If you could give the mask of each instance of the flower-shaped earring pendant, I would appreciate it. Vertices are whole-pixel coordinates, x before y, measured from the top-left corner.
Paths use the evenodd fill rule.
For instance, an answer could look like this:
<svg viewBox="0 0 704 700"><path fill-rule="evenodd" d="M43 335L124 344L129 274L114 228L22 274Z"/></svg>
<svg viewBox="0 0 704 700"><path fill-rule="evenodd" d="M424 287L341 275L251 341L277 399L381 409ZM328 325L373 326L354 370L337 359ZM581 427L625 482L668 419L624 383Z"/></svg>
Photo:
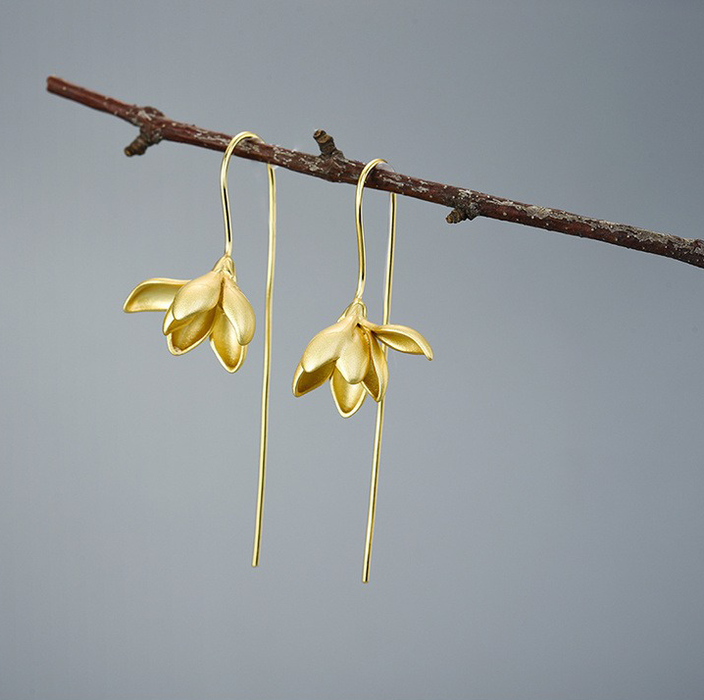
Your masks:
<svg viewBox="0 0 704 700"><path fill-rule="evenodd" d="M382 325L377 325L367 320L367 308L362 299L366 274L366 255L362 211L362 199L366 178L376 166L387 161L376 159L366 164L361 172L357 183L355 205L359 269L357 289L353 300L335 324L316 334L307 346L294 373L292 390L295 396L301 396L329 381L335 405L343 417L350 417L359 410L368 394L377 402L376 422L362 582L368 583L375 517L385 398L389 376L386 354L388 348L411 354L422 354L432 361L433 353L428 342L421 334L409 327L389 323L395 242L396 195L391 192L390 207L389 237Z"/></svg>
<svg viewBox="0 0 704 700"><path fill-rule="evenodd" d="M368 394L378 403L384 397L388 383L388 372L387 359L381 344L404 353L425 355L429 359L433 358L432 348L421 334L409 327L391 324L377 325L368 321L366 304L360 299L354 301L345 311L336 324L318 333L307 346L294 374L293 393L298 397L318 387L328 380L336 407L343 417L349 417L359 410Z"/></svg>
<svg viewBox="0 0 704 700"><path fill-rule="evenodd" d="M247 354L248 347L254 336L256 324L254 310L237 283L235 267L232 258L232 230L227 183L227 170L232 153L239 143L245 139L262 140L251 132L240 132L227 144L220 168L220 188L225 230L225 252L210 272L191 280L159 278L148 279L135 287L124 303L124 312L156 311L165 313L162 329L170 352L174 355L181 355L191 350L208 338L213 351L224 368L232 374L242 366ZM267 274L263 380L262 387L259 480L252 565L257 566L259 562L267 459L272 309L276 234L276 189L274 169L267 163L269 190L269 242Z"/></svg>
<svg viewBox="0 0 704 700"><path fill-rule="evenodd" d="M191 281L161 278L150 279L141 283L130 293L123 307L125 312L156 311L165 312L162 332L166 335L168 348L174 356L186 353L208 338L213 351L227 371L232 373L238 370L247 356L247 347L254 335L256 322L253 307L237 285L234 264L230 255L223 255L210 272Z"/></svg>

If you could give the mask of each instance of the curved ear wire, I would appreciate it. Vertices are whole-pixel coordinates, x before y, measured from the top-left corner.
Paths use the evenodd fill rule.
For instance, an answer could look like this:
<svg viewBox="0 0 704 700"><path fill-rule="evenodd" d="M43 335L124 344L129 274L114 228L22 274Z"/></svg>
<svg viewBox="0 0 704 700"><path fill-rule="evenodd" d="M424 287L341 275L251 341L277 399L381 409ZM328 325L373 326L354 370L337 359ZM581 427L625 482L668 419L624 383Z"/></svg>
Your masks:
<svg viewBox="0 0 704 700"><path fill-rule="evenodd" d="M276 227L276 189L275 172L272 165L267 163L269 200L269 226L267 276L265 298L265 327L261 411L259 467L255 528L252 562L253 568L258 566L260 558L268 447L268 428L271 361L271 339L273 308L273 291L275 267ZM249 138L262 141L255 133L243 131L232 138L223 157L220 176L221 193L225 231L225 255L230 257L232 249L232 229L226 177L230 158L236 146L242 141Z"/></svg>
<svg viewBox="0 0 704 700"><path fill-rule="evenodd" d="M369 578L375 519L384 415L385 397L382 397L377 406L372 464L367 524L362 579L362 583L368 583ZM382 324L388 326L390 313L395 243L397 197L395 193L390 193L389 222L389 233ZM356 195L356 216L358 236L360 242L360 283L363 292L364 284L363 266L364 258L364 239L362 215L362 198L364 185L368 173L380 163L387 163L382 159L376 159L368 163L363 170L358 181ZM383 345L382 351L386 359L387 346Z"/></svg>
<svg viewBox="0 0 704 700"><path fill-rule="evenodd" d="M220 175L220 181L221 197L225 231L225 255L231 257L232 253L232 229L227 180L227 173L231 157L234 150L243 140L252 139L262 142L261 138L252 132L242 131L235 135L230 141L225 151L221 162ZM271 214L271 205L272 197L275 205L276 192L275 189L275 180L272 186L273 171L272 166L268 164L268 168L270 175L269 191L270 205L270 216Z"/></svg>

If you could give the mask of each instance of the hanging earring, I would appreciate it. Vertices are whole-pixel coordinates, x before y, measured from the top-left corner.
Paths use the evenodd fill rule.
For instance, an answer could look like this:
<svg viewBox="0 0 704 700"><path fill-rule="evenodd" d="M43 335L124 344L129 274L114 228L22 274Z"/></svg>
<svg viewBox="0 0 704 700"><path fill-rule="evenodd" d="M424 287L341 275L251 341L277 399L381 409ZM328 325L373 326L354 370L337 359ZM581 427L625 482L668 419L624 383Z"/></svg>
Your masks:
<svg viewBox="0 0 704 700"><path fill-rule="evenodd" d="M336 323L317 334L307 346L295 371L293 381L293 392L296 397L301 396L329 381L335 405L342 417L349 417L358 411L368 394L377 402L377 407L368 516L362 582L368 583L373 538L384 411L384 399L388 382L388 369L386 355L388 347L405 353L425 355L431 361L433 357L432 348L422 335L409 327L389 324L395 241L396 209L396 193L390 193L390 210L389 233L382 326L367 321L367 308L362 299L366 277L366 255L362 207L364 185L370 172L385 159L375 159L366 164L362 170L356 187L355 208L359 267L357 289L353 300Z"/></svg>
<svg viewBox="0 0 704 700"><path fill-rule="evenodd" d="M254 335L256 323L253 308L238 286L232 255L232 227L227 185L227 170L231 156L236 146L245 139L263 140L252 132L241 132L231 139L222 160L220 172L220 186L225 232L225 251L211 271L202 276L189 281L163 278L155 278L144 281L131 292L123 306L124 312L156 311L165 312L163 330L169 351L176 356L192 350L208 337L213 351L224 368L231 373L237 372L246 358L248 346ZM265 486L268 436L268 414L270 375L272 309L276 234L276 189L274 169L267 163L269 192L269 229L265 316L264 362L262 391L259 475L252 567L259 564Z"/></svg>

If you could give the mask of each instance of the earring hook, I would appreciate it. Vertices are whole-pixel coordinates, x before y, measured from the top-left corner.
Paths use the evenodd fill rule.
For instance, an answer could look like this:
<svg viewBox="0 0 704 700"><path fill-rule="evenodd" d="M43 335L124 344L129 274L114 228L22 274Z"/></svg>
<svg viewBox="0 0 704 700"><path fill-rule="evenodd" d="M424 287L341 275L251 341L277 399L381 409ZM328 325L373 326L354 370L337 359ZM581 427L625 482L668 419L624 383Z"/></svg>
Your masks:
<svg viewBox="0 0 704 700"><path fill-rule="evenodd" d="M385 159L377 158L367 163L362 170L359 177L356 188L355 205L355 215L358 249L358 254L359 268L357 289L355 295L355 300L361 300L364 291L366 279L366 253L365 238L363 222L363 210L362 203L364 188L368 175L377 165L387 163ZM391 208L390 215L393 219L394 231L395 229L396 193L390 193Z"/></svg>
<svg viewBox="0 0 704 700"><path fill-rule="evenodd" d="M261 138L252 132L244 131L234 136L229 143L223 157L220 172L220 178L221 194L225 232L225 253L228 257L232 257L232 231L231 216L228 193L227 178L227 172L232 154L237 145L246 139L254 139L261 142Z"/></svg>

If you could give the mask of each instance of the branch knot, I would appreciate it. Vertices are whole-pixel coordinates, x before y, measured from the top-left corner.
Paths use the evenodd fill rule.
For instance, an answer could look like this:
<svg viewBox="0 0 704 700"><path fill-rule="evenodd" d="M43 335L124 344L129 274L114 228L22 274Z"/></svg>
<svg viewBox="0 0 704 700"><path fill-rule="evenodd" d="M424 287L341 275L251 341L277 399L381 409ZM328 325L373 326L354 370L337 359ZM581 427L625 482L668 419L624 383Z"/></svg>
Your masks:
<svg viewBox="0 0 704 700"><path fill-rule="evenodd" d="M344 158L343 152L336 147L333 137L320 128L314 132L313 137L318 144L321 152L320 156L327 158Z"/></svg>
<svg viewBox="0 0 704 700"><path fill-rule="evenodd" d="M137 155L143 155L150 146L157 144L163 139L159 125L160 121L164 116L163 112L155 108L148 106L143 107L135 107L130 115L129 119L135 126L139 127L140 133L129 145L124 148L125 155L129 157Z"/></svg>
<svg viewBox="0 0 704 700"><path fill-rule="evenodd" d="M474 202L471 201L467 204L457 205L446 217L446 223L455 224L465 220L472 220L480 215L479 206Z"/></svg>

